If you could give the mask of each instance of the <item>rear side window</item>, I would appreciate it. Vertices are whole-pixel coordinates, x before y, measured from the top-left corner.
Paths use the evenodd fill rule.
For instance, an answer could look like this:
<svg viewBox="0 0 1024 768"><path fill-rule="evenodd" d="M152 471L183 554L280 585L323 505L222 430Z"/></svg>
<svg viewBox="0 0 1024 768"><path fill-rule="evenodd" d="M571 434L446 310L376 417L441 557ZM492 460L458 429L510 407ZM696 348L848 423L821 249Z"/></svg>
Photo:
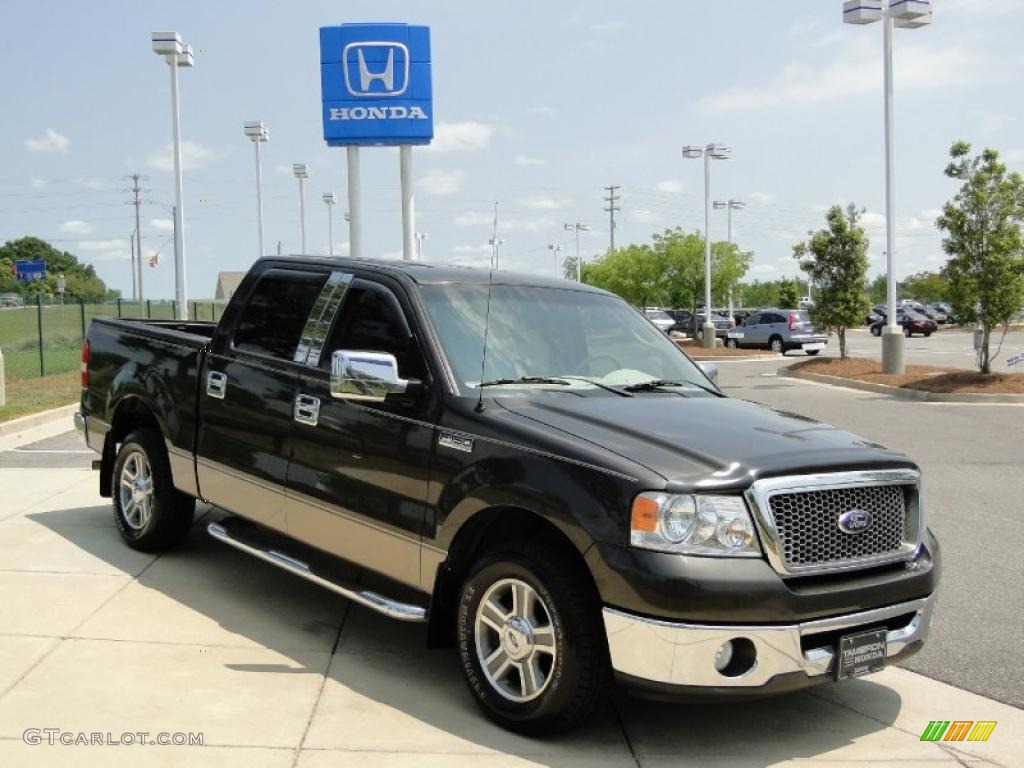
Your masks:
<svg viewBox="0 0 1024 768"><path fill-rule="evenodd" d="M240 350L292 361L300 337L312 308L328 277L327 273L307 272L275 269L266 271L259 279L236 327L233 338L233 348Z"/></svg>

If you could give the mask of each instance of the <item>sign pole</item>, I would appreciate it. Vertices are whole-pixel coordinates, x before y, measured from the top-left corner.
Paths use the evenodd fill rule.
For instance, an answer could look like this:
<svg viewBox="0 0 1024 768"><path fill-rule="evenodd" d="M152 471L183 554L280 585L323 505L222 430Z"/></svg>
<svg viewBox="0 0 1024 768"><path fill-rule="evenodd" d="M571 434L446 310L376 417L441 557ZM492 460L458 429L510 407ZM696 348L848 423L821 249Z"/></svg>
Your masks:
<svg viewBox="0 0 1024 768"><path fill-rule="evenodd" d="M415 216L412 171L411 145L405 144L399 146L400 154L400 166L403 228L403 260L410 261L414 259Z"/></svg>
<svg viewBox="0 0 1024 768"><path fill-rule="evenodd" d="M362 258L361 231L360 165L359 147L352 145L346 146L347 154L347 192L349 212L349 226L350 256L354 258Z"/></svg>

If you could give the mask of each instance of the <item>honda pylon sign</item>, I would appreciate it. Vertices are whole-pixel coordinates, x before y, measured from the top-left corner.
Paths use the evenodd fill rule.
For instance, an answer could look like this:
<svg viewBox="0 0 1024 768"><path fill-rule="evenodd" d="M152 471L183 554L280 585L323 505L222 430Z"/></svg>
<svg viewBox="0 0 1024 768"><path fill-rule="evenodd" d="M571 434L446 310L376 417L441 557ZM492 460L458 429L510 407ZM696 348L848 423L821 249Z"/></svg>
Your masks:
<svg viewBox="0 0 1024 768"><path fill-rule="evenodd" d="M397 23L378 24L355 23L320 28L322 103L324 138L329 146L427 144L433 139L433 116L429 27Z"/></svg>

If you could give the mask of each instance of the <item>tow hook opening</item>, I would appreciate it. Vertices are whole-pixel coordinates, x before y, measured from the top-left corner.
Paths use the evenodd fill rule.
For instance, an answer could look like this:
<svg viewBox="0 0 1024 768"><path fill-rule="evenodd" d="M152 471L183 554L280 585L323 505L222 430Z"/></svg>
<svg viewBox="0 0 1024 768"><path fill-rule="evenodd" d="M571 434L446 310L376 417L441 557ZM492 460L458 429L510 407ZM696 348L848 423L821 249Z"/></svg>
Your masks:
<svg viewBox="0 0 1024 768"><path fill-rule="evenodd" d="M734 638L722 644L715 653L714 662L715 669L724 677L735 678L745 675L755 668L757 657L756 647L749 638Z"/></svg>

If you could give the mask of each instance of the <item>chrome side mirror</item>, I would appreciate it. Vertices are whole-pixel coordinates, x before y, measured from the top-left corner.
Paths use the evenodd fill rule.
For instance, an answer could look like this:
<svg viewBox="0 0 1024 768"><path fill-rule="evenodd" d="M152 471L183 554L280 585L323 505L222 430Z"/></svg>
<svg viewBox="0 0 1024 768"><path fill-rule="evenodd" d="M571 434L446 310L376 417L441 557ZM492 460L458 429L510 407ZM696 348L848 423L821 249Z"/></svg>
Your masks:
<svg viewBox="0 0 1024 768"><path fill-rule="evenodd" d="M718 369L717 364L710 362L699 362L698 365L707 377L714 383L717 388L718 385Z"/></svg>
<svg viewBox="0 0 1024 768"><path fill-rule="evenodd" d="M395 356L389 353L339 350L333 352L331 362L330 390L332 397L337 399L376 402L383 402L388 395L405 393L409 384L408 380L401 379L398 374L398 365Z"/></svg>

